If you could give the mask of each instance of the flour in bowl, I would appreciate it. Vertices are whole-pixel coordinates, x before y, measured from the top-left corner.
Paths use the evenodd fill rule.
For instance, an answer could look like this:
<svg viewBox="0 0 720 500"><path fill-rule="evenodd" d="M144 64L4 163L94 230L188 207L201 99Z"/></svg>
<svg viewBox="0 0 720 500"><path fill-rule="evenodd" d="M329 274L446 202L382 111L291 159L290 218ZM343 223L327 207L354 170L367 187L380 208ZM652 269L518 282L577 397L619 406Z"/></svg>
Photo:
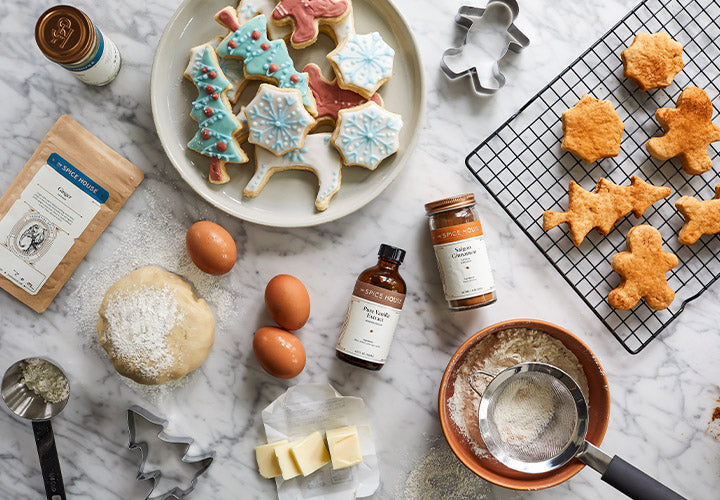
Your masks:
<svg viewBox="0 0 720 500"><path fill-rule="evenodd" d="M587 400L589 393L587 379L581 364L577 358L562 342L546 333L537 330L522 328L503 330L487 337L469 350L457 370L457 376L453 385L454 392L447 402L451 418L464 438L471 444L474 452L479 456L490 456L482 440L478 426L478 410L480 397L470 386L469 379L473 372L480 369L495 374L505 369L523 362L541 362L556 366L570 375L578 384ZM508 409L505 413L507 419L516 419L521 425L514 430L518 435L507 439L523 439L536 437L542 431L552 415L542 417L536 422L521 416L515 411ZM488 377L477 376L474 381L479 390L483 391L490 381ZM537 411L542 412L543 397L539 395L540 406ZM547 404L552 404L551 394Z"/></svg>

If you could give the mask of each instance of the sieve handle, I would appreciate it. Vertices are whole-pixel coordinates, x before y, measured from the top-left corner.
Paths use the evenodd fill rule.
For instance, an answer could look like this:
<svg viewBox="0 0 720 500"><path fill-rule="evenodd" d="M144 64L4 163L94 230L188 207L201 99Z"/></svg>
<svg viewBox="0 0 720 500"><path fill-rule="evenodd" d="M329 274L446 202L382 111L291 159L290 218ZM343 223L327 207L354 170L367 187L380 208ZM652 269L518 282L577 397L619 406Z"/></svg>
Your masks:
<svg viewBox="0 0 720 500"><path fill-rule="evenodd" d="M610 462L606 470L601 479L634 500L685 500L685 498L665 486L650 476L635 467L618 456L614 456Z"/></svg>
<svg viewBox="0 0 720 500"><path fill-rule="evenodd" d="M472 388L479 396L483 397L483 392L479 390L476 386L474 381L476 376L481 375L487 376L488 377L493 378L497 375L481 370L476 370L471 374L469 378L469 382Z"/></svg>

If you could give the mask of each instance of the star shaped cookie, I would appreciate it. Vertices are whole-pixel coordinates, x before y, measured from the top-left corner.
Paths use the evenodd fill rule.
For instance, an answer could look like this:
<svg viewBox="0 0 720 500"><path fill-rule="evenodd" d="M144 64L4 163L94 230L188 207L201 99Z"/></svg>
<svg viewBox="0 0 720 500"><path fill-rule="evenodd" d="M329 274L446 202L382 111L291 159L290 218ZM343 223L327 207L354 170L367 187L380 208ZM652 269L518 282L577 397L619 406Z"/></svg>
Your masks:
<svg viewBox="0 0 720 500"><path fill-rule="evenodd" d="M632 80L644 91L656 88L664 88L670 85L677 74L683 69L684 65L682 58L683 45L672 39L665 31L653 34L641 33L636 36L630 46L621 52L621 56L624 67L624 76Z"/></svg>
<svg viewBox="0 0 720 500"><path fill-rule="evenodd" d="M662 161L678 156L685 172L692 175L697 175L712 169L712 162L708 150L710 143L720 141L720 127L712 123L713 106L707 94L701 89L692 86L686 88L679 97L675 108L661 108L656 111L655 117L665 132L664 136L651 138L646 144L646 149L652 157Z"/></svg>
<svg viewBox="0 0 720 500"><path fill-rule="evenodd" d="M666 309L674 299L676 293L667 285L666 273L678 265L679 261L676 255L662 250L662 238L658 230L649 225L639 225L630 229L627 235L627 251L617 253L612 257L611 264L614 271L620 275L622 279L620 285L609 293L608 300L611 306L615 308L625 310L633 308L641 298L644 298L648 306L655 310Z"/></svg>
<svg viewBox="0 0 720 500"><path fill-rule="evenodd" d="M561 148L578 156L586 162L591 163L601 158L613 157L618 155L622 136L625 127L610 101L597 99L585 93L576 105L563 113L561 118L564 136Z"/></svg>

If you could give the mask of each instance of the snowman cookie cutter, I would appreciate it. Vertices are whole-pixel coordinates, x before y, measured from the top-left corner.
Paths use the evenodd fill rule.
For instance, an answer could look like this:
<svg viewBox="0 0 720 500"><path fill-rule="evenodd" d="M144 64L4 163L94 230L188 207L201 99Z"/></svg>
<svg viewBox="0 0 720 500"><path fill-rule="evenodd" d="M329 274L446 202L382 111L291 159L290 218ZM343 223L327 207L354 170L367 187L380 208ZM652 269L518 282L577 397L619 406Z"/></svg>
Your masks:
<svg viewBox="0 0 720 500"><path fill-rule="evenodd" d="M505 56L509 50L518 53L530 43L528 38L515 26L514 22L519 13L519 7L516 0L490 0L484 9L470 6L461 6L455 19L455 23L466 31L462 44L458 47L448 49L442 54L441 69L449 79L456 80L467 75L471 77L475 92L479 95L492 95L505 85L506 79L499 68L499 63Z"/></svg>

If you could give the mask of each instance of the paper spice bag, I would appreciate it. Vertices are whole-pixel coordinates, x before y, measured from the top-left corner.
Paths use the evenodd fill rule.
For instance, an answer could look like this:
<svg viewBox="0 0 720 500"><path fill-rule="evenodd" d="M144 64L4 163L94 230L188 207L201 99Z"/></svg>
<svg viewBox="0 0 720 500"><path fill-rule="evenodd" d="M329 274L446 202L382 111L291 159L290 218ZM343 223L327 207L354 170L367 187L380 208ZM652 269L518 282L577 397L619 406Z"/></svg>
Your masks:
<svg viewBox="0 0 720 500"><path fill-rule="evenodd" d="M110 148L67 115L62 115L48 133L0 200L0 287L39 313L45 311L78 265L144 177L142 171Z"/></svg>

